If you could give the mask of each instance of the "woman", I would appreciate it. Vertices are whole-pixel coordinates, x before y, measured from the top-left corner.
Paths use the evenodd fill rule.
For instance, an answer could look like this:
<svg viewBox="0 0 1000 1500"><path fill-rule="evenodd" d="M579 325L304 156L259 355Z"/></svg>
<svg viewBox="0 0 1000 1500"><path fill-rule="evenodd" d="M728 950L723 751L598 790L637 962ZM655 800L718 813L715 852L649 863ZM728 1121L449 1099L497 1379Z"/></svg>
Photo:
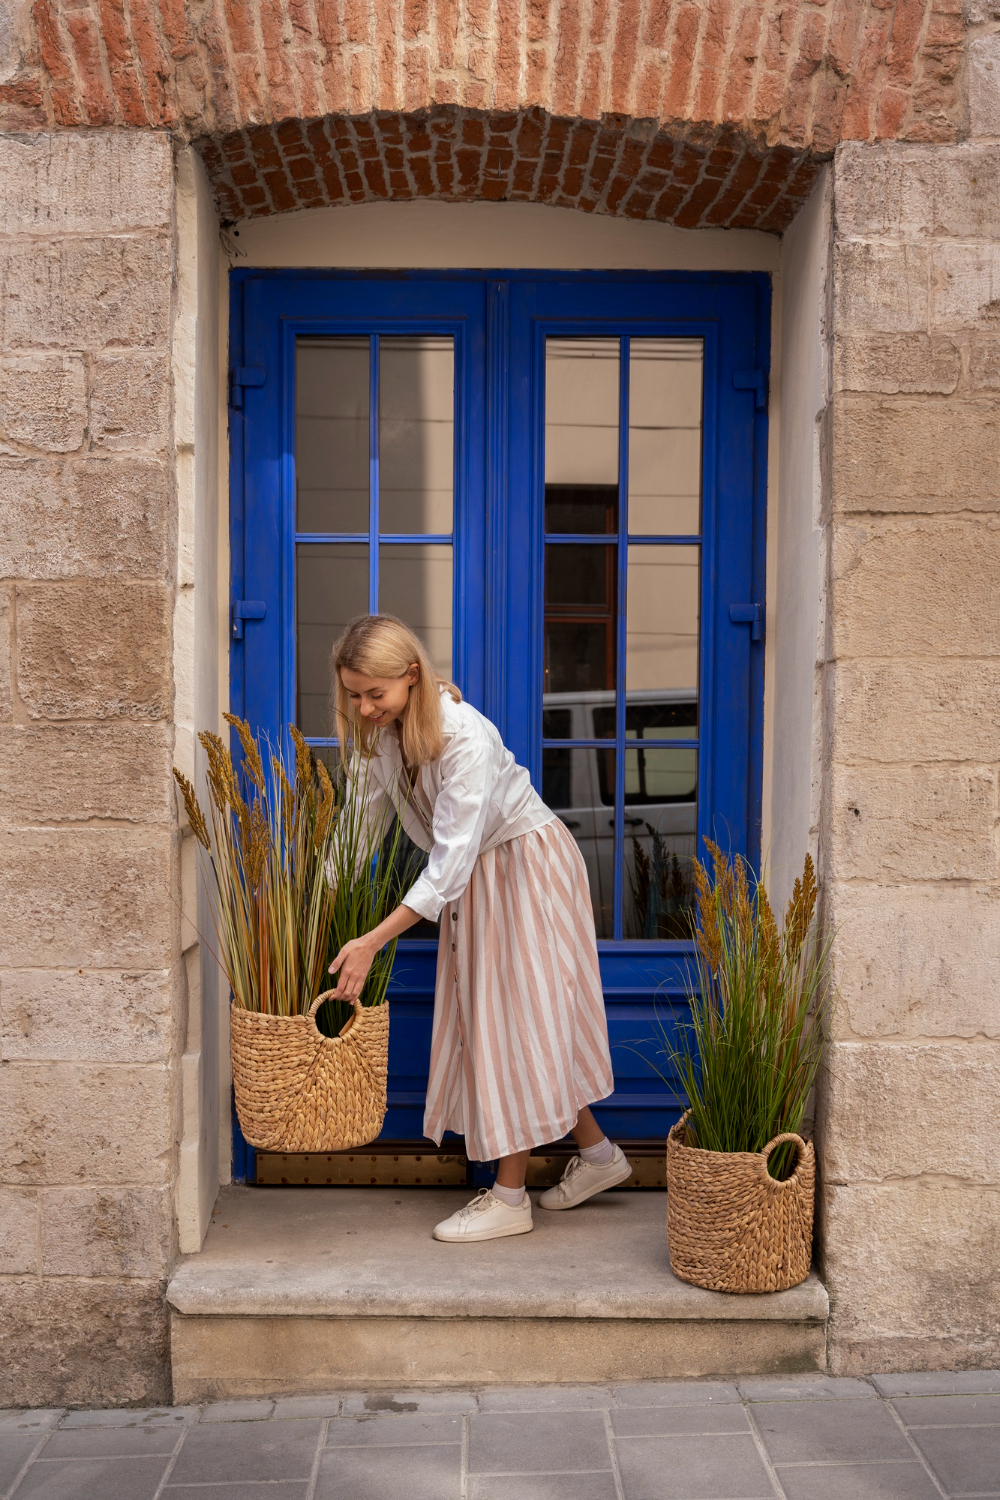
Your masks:
<svg viewBox="0 0 1000 1500"><path fill-rule="evenodd" d="M607 1140L587 1105L612 1093L613 1083L588 881L582 855L568 830L543 803L491 724L433 671L423 644L400 620L384 614L354 619L333 649L337 710L353 755L368 762L354 783L365 787L367 818L381 819L392 805L413 841L430 853L427 866L395 911L368 934L344 944L330 968L338 977L335 998L351 1001L359 995L376 953L422 918L441 923L424 1133L440 1146L445 1130L463 1133L471 1160L499 1160L495 1186L434 1228L435 1239L467 1243L529 1232L534 1224L524 1181L531 1148L572 1134L579 1149L559 1184L540 1195L542 1208L567 1209L628 1178L632 1169L620 1149Z"/></svg>

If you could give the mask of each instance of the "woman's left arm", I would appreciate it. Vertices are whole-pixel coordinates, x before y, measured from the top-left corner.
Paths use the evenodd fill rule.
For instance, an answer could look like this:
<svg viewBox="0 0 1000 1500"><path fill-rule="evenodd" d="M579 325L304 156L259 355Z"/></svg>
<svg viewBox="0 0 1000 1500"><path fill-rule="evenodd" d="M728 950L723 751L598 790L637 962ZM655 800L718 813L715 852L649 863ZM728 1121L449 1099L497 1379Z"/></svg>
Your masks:
<svg viewBox="0 0 1000 1500"><path fill-rule="evenodd" d="M360 995L372 963L378 952L389 942L421 920L420 914L402 903L375 928L362 937L348 941L338 953L328 969L331 974L337 974L337 984L330 997L339 1000L352 1001Z"/></svg>

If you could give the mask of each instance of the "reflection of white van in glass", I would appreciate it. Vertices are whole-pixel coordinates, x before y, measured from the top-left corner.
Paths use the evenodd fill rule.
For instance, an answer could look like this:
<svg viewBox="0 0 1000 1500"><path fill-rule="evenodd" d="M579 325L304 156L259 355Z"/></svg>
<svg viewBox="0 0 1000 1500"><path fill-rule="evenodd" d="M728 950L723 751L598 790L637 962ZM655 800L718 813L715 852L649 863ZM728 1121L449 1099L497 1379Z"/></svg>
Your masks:
<svg viewBox="0 0 1000 1500"><path fill-rule="evenodd" d="M664 689L629 693L626 704L625 829L624 936L636 938L678 938L688 936L687 912L691 902L691 860L696 851L698 753L696 747L643 747L643 739L697 739L699 702L691 689ZM613 935L614 839L614 749L552 748L543 752L543 798L575 835L587 864L599 937ZM614 738L615 694L604 690L543 695L543 737L546 741Z"/></svg>

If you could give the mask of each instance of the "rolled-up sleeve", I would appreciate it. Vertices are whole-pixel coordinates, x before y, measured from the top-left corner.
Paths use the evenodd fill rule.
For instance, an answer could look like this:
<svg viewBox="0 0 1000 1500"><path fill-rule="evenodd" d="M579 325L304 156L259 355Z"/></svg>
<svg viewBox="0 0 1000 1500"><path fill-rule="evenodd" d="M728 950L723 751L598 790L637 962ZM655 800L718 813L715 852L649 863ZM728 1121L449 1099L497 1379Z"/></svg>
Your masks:
<svg viewBox="0 0 1000 1500"><path fill-rule="evenodd" d="M437 921L444 905L460 896L468 884L482 845L489 807L491 753L488 744L472 745L458 737L445 747L441 760L441 789L434 806L432 824L433 843L425 870L403 899L403 904L429 921Z"/></svg>

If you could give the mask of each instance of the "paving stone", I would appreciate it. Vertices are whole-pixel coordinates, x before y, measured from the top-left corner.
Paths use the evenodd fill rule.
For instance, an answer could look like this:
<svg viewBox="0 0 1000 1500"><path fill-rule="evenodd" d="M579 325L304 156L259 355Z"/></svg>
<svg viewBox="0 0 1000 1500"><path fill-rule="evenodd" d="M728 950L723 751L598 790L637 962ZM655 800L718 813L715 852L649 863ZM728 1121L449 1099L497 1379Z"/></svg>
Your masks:
<svg viewBox="0 0 1000 1500"><path fill-rule="evenodd" d="M362 1447L460 1443L462 1438L462 1417L454 1415L411 1413L342 1417L330 1423L326 1445L333 1447Z"/></svg>
<svg viewBox="0 0 1000 1500"><path fill-rule="evenodd" d="M202 1423L223 1423L265 1420L270 1417L274 1409L274 1402L270 1400L244 1400L212 1403L201 1412Z"/></svg>
<svg viewBox="0 0 1000 1500"><path fill-rule="evenodd" d="M495 1387L484 1389L479 1395L479 1409L486 1412L603 1410L612 1406L612 1393L610 1387L596 1386L569 1387L565 1386L537 1386L533 1387Z"/></svg>
<svg viewBox="0 0 1000 1500"><path fill-rule="evenodd" d="M461 1492L461 1451L458 1445L427 1445L414 1447L387 1447L376 1453L354 1449L327 1450L323 1453L314 1500L405 1500L459 1500Z"/></svg>
<svg viewBox="0 0 1000 1500"><path fill-rule="evenodd" d="M739 1393L745 1401L755 1402L836 1399L877 1399L877 1393L866 1380L846 1377L838 1378L819 1375L804 1375L784 1379L772 1378L742 1379L737 1382Z"/></svg>
<svg viewBox="0 0 1000 1500"><path fill-rule="evenodd" d="M980 1395L970 1394L963 1396L940 1396L905 1398L897 1398L891 1404L907 1426L948 1425L971 1426L1000 1425L1000 1395Z"/></svg>
<svg viewBox="0 0 1000 1500"><path fill-rule="evenodd" d="M603 1413L594 1411L571 1412L481 1413L469 1418L468 1469L470 1473L500 1473L515 1470L521 1473L547 1473L611 1469L611 1462Z"/></svg>
<svg viewBox="0 0 1000 1500"><path fill-rule="evenodd" d="M470 1479L469 1500L618 1500L613 1473L606 1471L594 1473L475 1476Z"/></svg>
<svg viewBox="0 0 1000 1500"><path fill-rule="evenodd" d="M811 1461L836 1462L912 1460L912 1451L889 1411L881 1404L863 1400L767 1403L754 1407L753 1416L769 1455L774 1463Z"/></svg>
<svg viewBox="0 0 1000 1500"><path fill-rule="evenodd" d="M65 1415L59 1425L62 1431L96 1427L160 1427L175 1428L197 1421L200 1413L199 1407L163 1407L144 1409L131 1408L87 1411L72 1411Z"/></svg>
<svg viewBox="0 0 1000 1500"><path fill-rule="evenodd" d="M0 1494L4 1493L12 1484L21 1467L28 1459L39 1440L40 1434L0 1435Z"/></svg>
<svg viewBox="0 0 1000 1500"><path fill-rule="evenodd" d="M872 1382L881 1395L888 1397L929 1395L936 1394L945 1395L969 1393L1000 1393L1000 1371L996 1370L940 1372L919 1372L908 1374L878 1374L871 1377Z"/></svg>
<svg viewBox="0 0 1000 1500"><path fill-rule="evenodd" d="M646 1382L617 1385L614 1392L619 1406L639 1406L692 1405L730 1403L738 1403L741 1399L734 1384L716 1382L675 1381L666 1383Z"/></svg>
<svg viewBox="0 0 1000 1500"><path fill-rule="evenodd" d="M665 1407L631 1408L613 1412L611 1417L612 1427L616 1437L664 1435L702 1435L722 1433L750 1433L750 1424L743 1407L738 1405L721 1405L717 1407Z"/></svg>
<svg viewBox="0 0 1000 1500"><path fill-rule="evenodd" d="M30 1432L38 1433L55 1427L65 1412L60 1408L30 1408L28 1409L11 1409L0 1411L0 1434Z"/></svg>
<svg viewBox="0 0 1000 1500"><path fill-rule="evenodd" d="M719 1435L702 1437L636 1437L617 1440L616 1447L625 1500L730 1500L737 1495L743 1500L774 1496L775 1490L751 1436Z"/></svg>
<svg viewBox="0 0 1000 1500"><path fill-rule="evenodd" d="M995 1428L972 1429L964 1427L918 1428L912 1430L911 1437L946 1490L953 1494L987 1494L1000 1495L1000 1435Z"/></svg>
<svg viewBox="0 0 1000 1500"><path fill-rule="evenodd" d="M169 1460L161 1457L132 1457L128 1458L111 1458L81 1462L73 1460L46 1461L40 1458L31 1466L16 1490L16 1500L153 1500Z"/></svg>
<svg viewBox="0 0 1000 1500"><path fill-rule="evenodd" d="M940 1493L918 1462L873 1464L781 1466L777 1471L788 1500L940 1500Z"/></svg>
<svg viewBox="0 0 1000 1500"><path fill-rule="evenodd" d="M342 1400L338 1394L328 1396L308 1396L280 1398L274 1402L273 1418L282 1420L318 1418L331 1418L339 1415Z"/></svg>
<svg viewBox="0 0 1000 1500"><path fill-rule="evenodd" d="M172 1485L275 1480L299 1480L311 1477L316 1451L322 1431L322 1422L316 1420L257 1423L236 1422L194 1426L186 1432L184 1444L170 1477Z"/></svg>
<svg viewBox="0 0 1000 1500"><path fill-rule="evenodd" d="M182 1429L155 1427L94 1426L69 1430L60 1430L51 1434L44 1449L45 1459L83 1459L143 1455L156 1455L169 1456L174 1450Z"/></svg>
<svg viewBox="0 0 1000 1500"><path fill-rule="evenodd" d="M344 1399L343 1415L364 1415L374 1413L405 1413L419 1411L425 1413L462 1414L478 1409L475 1393L464 1391L440 1390L405 1390L350 1393Z"/></svg>
<svg viewBox="0 0 1000 1500"><path fill-rule="evenodd" d="M310 1486L308 1481L244 1482L186 1486L164 1485L162 1500L308 1500Z"/></svg>

